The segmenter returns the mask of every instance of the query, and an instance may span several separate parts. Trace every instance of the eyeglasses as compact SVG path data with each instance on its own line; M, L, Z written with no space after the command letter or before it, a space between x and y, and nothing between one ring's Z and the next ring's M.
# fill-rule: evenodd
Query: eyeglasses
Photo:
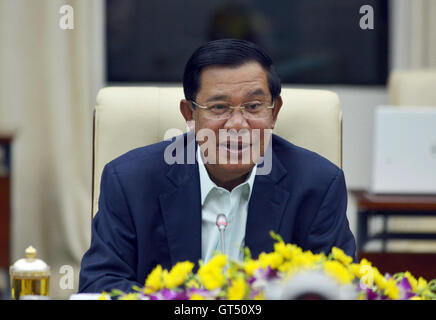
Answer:
M214 120L222 120L230 118L234 110L239 109L244 117L247 119L255 120L266 119L269 115L268 109L273 109L275 105L271 105L267 102L254 101L241 104L239 107L235 107L227 103L223 103L221 102L212 104L208 106L204 106L197 103L191 100L192 104L204 110L205 117Z

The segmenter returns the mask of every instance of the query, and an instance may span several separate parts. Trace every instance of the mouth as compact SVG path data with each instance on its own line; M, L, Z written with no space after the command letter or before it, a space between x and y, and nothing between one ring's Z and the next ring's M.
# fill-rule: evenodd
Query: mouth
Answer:
M223 143L219 144L219 147L220 149L224 149L229 152L234 153L239 153L247 151L251 149L252 144L248 143L244 143L240 141L239 142L233 141L228 141L227 143Z

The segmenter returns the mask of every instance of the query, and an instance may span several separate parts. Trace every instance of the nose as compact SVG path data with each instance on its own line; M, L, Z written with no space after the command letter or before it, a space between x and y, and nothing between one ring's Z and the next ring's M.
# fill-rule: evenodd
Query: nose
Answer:
M238 131L242 129L248 129L251 127L250 126L246 119L243 115L241 110L240 109L236 109L231 113L230 117L226 122L224 126L224 129L228 129L226 130L233 129L238 130Z

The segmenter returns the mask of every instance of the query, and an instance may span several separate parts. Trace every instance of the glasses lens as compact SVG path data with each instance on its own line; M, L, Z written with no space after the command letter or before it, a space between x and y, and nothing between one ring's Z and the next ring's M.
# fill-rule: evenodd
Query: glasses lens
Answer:
M272 108L265 103L254 102L256 103L251 103L245 104L240 108L235 108L241 110L243 117L247 119L263 119L268 118L269 114L270 114L269 109ZM215 106L211 106L204 110L206 117L213 120L218 120L229 119L232 115L235 109L233 107L225 105L217 105Z
M244 105L244 116L248 119L263 119L268 117L269 113L269 111L267 103L255 102L251 103L249 103Z

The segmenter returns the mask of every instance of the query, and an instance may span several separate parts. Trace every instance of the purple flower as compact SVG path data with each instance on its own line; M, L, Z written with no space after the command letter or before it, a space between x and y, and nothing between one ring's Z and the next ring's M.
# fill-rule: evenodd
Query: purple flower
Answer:
M252 290L250 294L250 298L253 299L262 291L258 290Z
M199 289L195 288L190 288L187 293L189 298L191 296L194 294L197 294L207 299L217 299L217 295L220 293L220 289L211 290L211 291L208 290L203 288Z
M277 273L277 271L273 270L268 264L268 267L266 269L262 268L260 268L255 271L255 275L264 280L268 280L279 277L278 276Z
M167 289L163 289L161 292L162 296L164 300L188 300L189 298L185 290L181 291L182 292Z
M189 289L189 291L191 294L197 293L196 294L204 295L207 294L211 294L209 293L211 292L206 289L193 288Z
M406 292L402 298L405 300L408 300L413 297L417 295L412 292Z
M413 289L408 279L409 278L403 277L397 284L397 285L400 289L402 293L402 299L407 299L407 300L416 295L413 293Z
M142 291L141 291L138 299L141 300L146 300L150 298L148 295L147 295Z
M410 291L412 291L412 287L410 283L409 284L409 280L405 277L404 276L398 284L397 282L398 287L403 290L407 292Z
M268 265L266 272L266 276L268 280L274 278L275 278L279 275L277 275L277 271L272 269L271 266Z
M367 287L366 292L367 300L375 300L379 298L377 297L379 297L377 293L375 293L372 289L368 288Z
M186 291L178 291L166 289L164 289L149 296L146 296L151 300L187 300L190 298L189 297Z
M359 282L358 285L359 290L363 290L361 291L368 289L367 285L361 282Z

